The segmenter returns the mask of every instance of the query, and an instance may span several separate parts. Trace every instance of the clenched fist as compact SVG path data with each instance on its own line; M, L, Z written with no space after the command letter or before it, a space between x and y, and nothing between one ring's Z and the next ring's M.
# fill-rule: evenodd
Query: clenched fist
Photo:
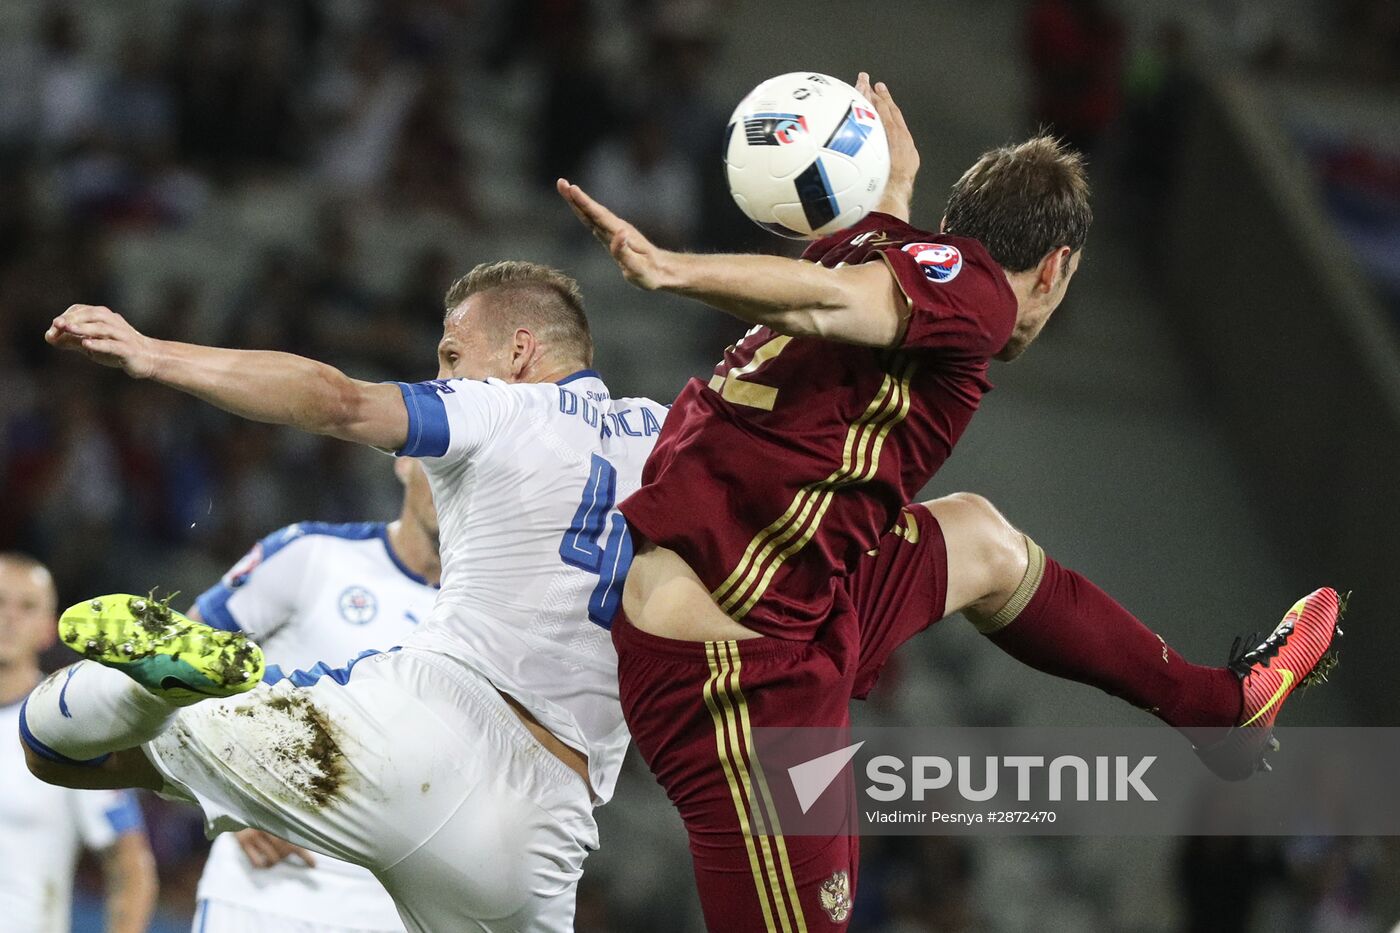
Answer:
M58 348L82 353L101 365L122 369L133 378L148 378L154 374L157 342L139 332L120 315L105 306L71 305L54 321L44 336L47 342Z

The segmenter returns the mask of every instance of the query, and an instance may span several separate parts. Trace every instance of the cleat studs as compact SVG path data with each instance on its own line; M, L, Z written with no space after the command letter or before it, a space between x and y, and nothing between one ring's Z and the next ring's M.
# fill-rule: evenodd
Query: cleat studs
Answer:
M1268 749L1275 752L1280 750L1281 744L1277 738L1271 735L1268 742Z
M1258 765L1258 771L1268 773L1274 770L1267 760L1260 758Z
M1307 687L1322 683L1327 683L1331 673L1340 660L1337 652L1333 651L1320 658L1313 670L1300 681L1300 685Z
M99 599L93 599L90 603L90 609L94 612L101 612L103 609L103 602Z

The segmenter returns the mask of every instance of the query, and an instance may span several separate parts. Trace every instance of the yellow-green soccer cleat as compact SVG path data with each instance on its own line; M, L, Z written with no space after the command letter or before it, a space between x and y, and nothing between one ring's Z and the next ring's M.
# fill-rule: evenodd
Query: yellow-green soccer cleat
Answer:
M176 705L188 705L206 698L231 696L250 690L261 681L265 665L262 650L242 633L225 631L194 621L171 609L166 600L125 594L100 596L70 607L60 617L58 629L63 642L84 657L124 673L151 692Z

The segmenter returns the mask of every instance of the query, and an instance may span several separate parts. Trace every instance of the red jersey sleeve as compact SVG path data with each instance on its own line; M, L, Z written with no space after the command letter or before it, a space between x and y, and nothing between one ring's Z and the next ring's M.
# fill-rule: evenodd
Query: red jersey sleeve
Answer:
M976 239L925 232L889 215L872 213L850 228L812 244L802 258L830 267L881 259L886 263L909 304L909 318L902 346L907 349L924 349L954 358L973 360L989 360L1004 347L1015 326L1017 303L1003 272Z
M843 263L856 264L874 258L874 248L903 241L907 238L927 235L892 215L876 212L872 212L851 227L838 231L812 243L804 252L801 258L831 268Z

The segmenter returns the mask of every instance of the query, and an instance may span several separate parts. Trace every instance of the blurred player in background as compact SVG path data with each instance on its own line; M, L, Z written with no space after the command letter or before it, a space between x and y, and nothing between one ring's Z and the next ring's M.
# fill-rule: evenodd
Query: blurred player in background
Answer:
M158 889L155 868L135 794L126 790L75 790L53 787L34 778L26 768L20 746L11 738L19 732L21 702L40 681L39 654L55 641L56 591L46 567L31 558L17 553L0 553L0 725L8 739L0 744L0 929L17 933L68 933L73 876L81 847L99 852L105 880L108 933L138 933L147 929Z
M615 398L592 365L593 346L577 283L556 270L523 261L480 265L448 291L436 382L361 383L326 365L285 353L210 348L147 338L109 308L72 306L48 330L51 344L182 390L243 417L342 438L420 459L430 480L441 530L442 588L431 617L399 651L371 654L220 702L198 701L247 691L262 661L245 637L209 628L137 597L106 597L76 606L60 618L60 636L91 657L37 688L28 700L29 762L37 775L62 785L160 787L200 804L213 831L250 826L370 868L392 896L408 929L418 931L571 930L583 860L599 844L592 808L611 798L629 739L617 698L616 658L608 634L632 551L616 501L635 490L667 410L649 399ZM58 686L66 686L71 717L60 712ZM39 745L65 760L39 758Z
M416 459L399 458L394 469L405 490L399 518L391 523L332 524L309 522L295 524L266 536L217 584L201 595L188 616L222 630L243 632L259 643L268 662L281 670L312 669L320 658L350 658L365 649L385 650L403 643L432 611L440 575L437 520L427 476ZM199 883L194 933L333 933L337 931L402 931L403 927L391 898L370 872L360 866L309 851L253 828L217 837Z
M695 297L755 325L704 381L691 380L676 402L638 493L622 503L637 552L613 635L618 650L621 701L636 744L686 823L704 914L714 931L843 929L849 921L858 859L858 837L784 836L771 809L760 771L756 796L749 795L751 728L849 725L849 699L867 696L893 650L935 621L959 611L1003 650L1038 670L1101 687L1191 734L1201 758L1222 777L1244 778L1260 766L1279 709L1292 690L1326 666L1340 611L1337 592L1323 588L1298 601L1267 638L1233 653L1226 667L1194 666L1088 580L1056 563L981 497L961 493L921 504L912 501L949 456L985 394L990 360L1013 360L1031 344L1063 298L1080 260L1091 220L1087 182L1080 157L1046 136L986 153L954 185L939 232L908 224L918 153L887 88L857 84L878 110L890 139L891 176L878 212L810 246L801 262L778 257L681 254L658 249L631 226L561 178L558 189L636 285Z

